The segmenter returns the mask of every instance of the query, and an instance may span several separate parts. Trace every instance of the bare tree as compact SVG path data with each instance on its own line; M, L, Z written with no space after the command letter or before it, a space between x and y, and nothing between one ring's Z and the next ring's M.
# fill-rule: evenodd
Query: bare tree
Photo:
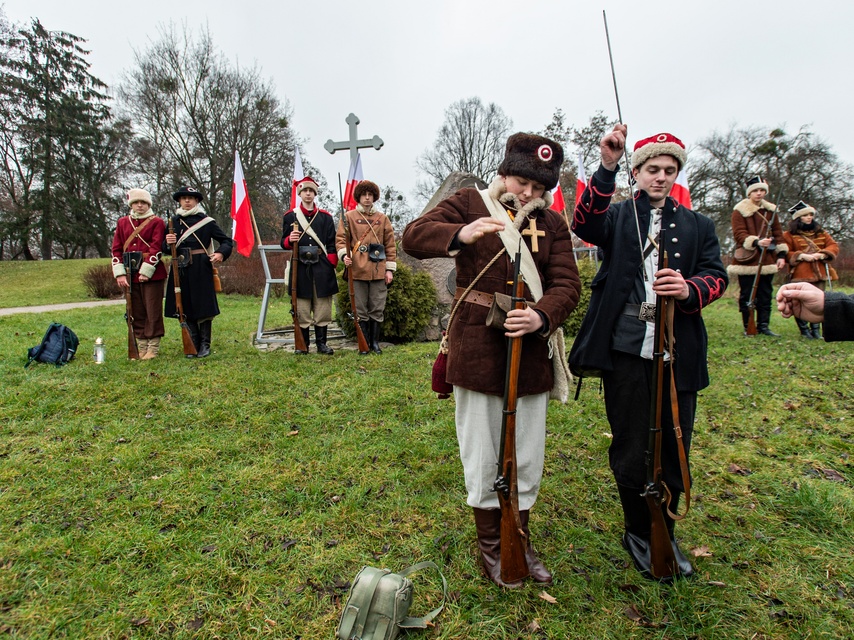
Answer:
M780 128L751 127L740 129L732 126L726 133L715 132L698 142L696 149L691 151L688 169L693 207L715 220L719 238L725 246L731 245L731 217L734 205L744 198L746 179L759 174L770 186L769 201L780 201L783 225L787 222L786 210L802 199L817 209L821 225L839 241L854 238L854 167L840 161L828 143L820 139L803 126L793 137Z
M416 162L417 167L426 176L426 180L418 182L417 190L419 197L429 198L452 171L461 171L471 173L487 182L492 180L503 157L504 145L512 127L512 121L497 104L484 105L479 96L456 101L446 109L444 122L438 133L432 148L424 151Z
M206 193L206 209L223 225L229 217L235 150L239 151L247 182L257 203L280 212L288 208L295 145L297 141L289 125L292 112L287 102L280 101L271 82L263 80L258 69L242 69L229 64L215 46L208 31L203 31L195 38L185 27L179 34L171 24L168 30L146 50L135 54L135 67L125 75L119 93L122 106L132 119L139 138L137 146L137 169L144 183L152 185L161 206L173 208L168 195L181 183L191 183Z

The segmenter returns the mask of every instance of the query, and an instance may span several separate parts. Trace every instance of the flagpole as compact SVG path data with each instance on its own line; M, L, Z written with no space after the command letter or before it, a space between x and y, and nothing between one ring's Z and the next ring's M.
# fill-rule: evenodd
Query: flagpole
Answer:
M250 204L249 211L250 215L250 219L252 224L256 239L259 249L263 244L260 235L256 219L255 218L253 209L251 203Z

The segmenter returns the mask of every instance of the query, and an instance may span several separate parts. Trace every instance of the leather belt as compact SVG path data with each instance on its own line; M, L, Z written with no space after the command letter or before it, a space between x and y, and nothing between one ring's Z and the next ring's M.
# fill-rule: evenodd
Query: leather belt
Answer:
M655 304L646 302L639 304L626 304L622 312L622 315L629 316L645 322L655 322Z
M493 296L494 295L475 290L471 290L463 301L473 304L486 307L488 308L492 306L493 300ZM455 301L459 300L465 291L465 288L457 287L455 294Z
M205 254L207 253L205 249L194 249L190 250L190 255L194 255Z

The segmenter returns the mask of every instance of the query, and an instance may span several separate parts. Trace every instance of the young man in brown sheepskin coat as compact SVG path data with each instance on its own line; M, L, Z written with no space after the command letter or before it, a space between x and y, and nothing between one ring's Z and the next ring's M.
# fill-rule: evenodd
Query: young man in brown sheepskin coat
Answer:
M772 282L775 274L785 266L788 248L784 241L779 215L775 215L776 206L764 199L768 192L768 185L757 175L746 182L746 198L735 205L731 222L736 247L746 250L743 259L736 258L727 270L730 277L737 276L740 288L739 307L746 333L752 311L749 304L758 269L760 273L754 303L756 310L756 327L759 334L774 337L779 337L769 328L772 296Z
M541 136L519 133L509 137L498 175L486 191L464 188L409 224L403 234L403 250L417 259L453 257L456 265L457 307L447 329L448 345L446 382L452 386L456 400L456 428L469 504L473 509L484 575L501 587L518 587L523 581L505 583L501 578L500 553L501 510L494 486L500 445L508 338L522 338L516 421L516 444L519 516L526 535L526 562L532 580L549 585L553 577L536 555L530 542L528 515L538 496L544 463L546 413L550 392L559 387L564 400L567 380L561 325L579 301L580 284L569 231L563 217L548 208L552 201L550 190L557 184L564 153L560 145ZM513 295L512 287L515 257L522 238L521 268L529 306L523 310L510 310L501 329L486 324L494 293Z

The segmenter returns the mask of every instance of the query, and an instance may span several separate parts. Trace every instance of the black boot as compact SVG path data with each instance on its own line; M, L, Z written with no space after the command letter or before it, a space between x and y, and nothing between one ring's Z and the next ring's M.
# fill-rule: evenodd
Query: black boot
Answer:
M500 509L484 509L474 508L474 513L478 545L480 551L482 568L484 575L498 586L506 588L517 588L523 586L523 581L511 583L506 583L501 580L500 561L500 533L501 513Z
M211 340L212 320L208 319L198 323L199 331L199 344L197 356L199 358L207 357L211 353L210 348Z
M651 527L649 511L646 502L641 496L641 489L618 485L618 491L624 515L625 531L622 540L623 547L627 550L637 570L647 578L652 579L650 560L649 540Z
M780 336L769 329L771 309L770 311L770 306L767 308L759 307L757 310L757 330L758 334L774 337L778 337Z
M817 339L823 339L820 331L820 323L810 323L811 331L812 338Z
M375 320L370 320L369 323L370 336L369 341L370 350L377 354L382 354L382 351L379 345L379 336L381 323Z
M325 355L333 355L334 350L327 346L327 340L328 326L315 326L315 330L316 344L318 353Z
M299 327L300 332L301 332L306 349L304 350L295 349L294 353L300 355L306 355L309 353L310 337L310 327L302 328L304 327Z
M194 321L186 320L186 325L194 346L195 346L197 353L198 353L200 346L200 342L199 325ZM186 354L185 357L188 358L194 358L198 356L191 354Z
M535 552L532 546L529 528L528 524L529 520L529 510L520 511L520 519L527 538L526 553L526 560L531 577L535 582L548 585L551 585L553 581L553 576L538 557Z
M370 344L369 322L365 320L359 320L359 326L366 343ZM370 347L369 345L369 350L363 351L359 351L359 355L366 355L369 353Z
M813 339L813 336L811 332L809 323L801 319L795 318L796 323L802 336L808 339Z
M674 532L675 526L675 521L667 515L667 505L661 505L676 561L680 572L678 577L690 577L694 574L694 570L690 562L680 549L676 541ZM679 500L681 492L675 491L671 491L670 509L672 513L677 513Z

